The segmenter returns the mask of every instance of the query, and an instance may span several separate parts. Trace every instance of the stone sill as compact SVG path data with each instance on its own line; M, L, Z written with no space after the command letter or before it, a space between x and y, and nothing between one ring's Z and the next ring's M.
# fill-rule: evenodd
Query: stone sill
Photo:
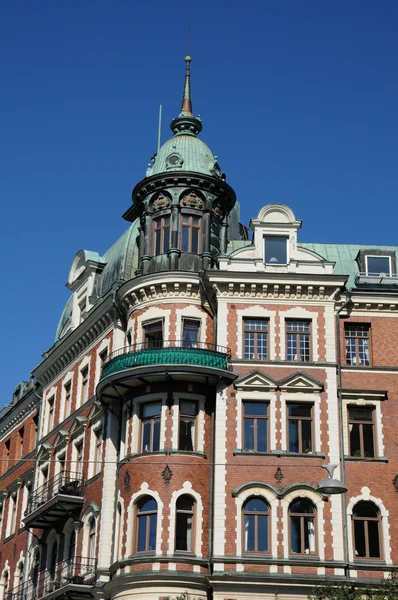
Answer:
M375 462L384 463L388 463L388 457L360 457L348 456L344 456L344 460L347 462L357 462L364 463L369 462L373 463Z
M325 453L320 452L314 453L302 454L294 453L290 453L282 451L260 452L243 451L238 449L234 449L233 453L235 457L236 456L251 456L262 457L260 456L269 457L273 457L280 458L284 457L293 458L325 459Z

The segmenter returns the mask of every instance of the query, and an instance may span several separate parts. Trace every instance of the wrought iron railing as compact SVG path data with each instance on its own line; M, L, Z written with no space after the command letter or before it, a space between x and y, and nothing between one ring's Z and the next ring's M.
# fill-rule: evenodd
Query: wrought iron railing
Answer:
M29 498L26 510L25 511L25 516L29 515L42 505L49 501L58 494L61 494L71 496L82 496L84 481L82 476L79 472L64 471L51 478L44 484L33 491Z
M154 340L121 348L110 354L104 362L102 373L102 378L115 372L141 366L184 364L210 367L229 370L229 362L231 355L229 348L205 342L197 342L185 340Z
M96 559L85 557L75 557L75 558L62 561L56 564L53 569L40 572L36 580L30 579L25 583L7 592L4 596L4 600L38 600L43 598L50 594L54 596L57 590L61 590L68 585L94 586L96 579Z

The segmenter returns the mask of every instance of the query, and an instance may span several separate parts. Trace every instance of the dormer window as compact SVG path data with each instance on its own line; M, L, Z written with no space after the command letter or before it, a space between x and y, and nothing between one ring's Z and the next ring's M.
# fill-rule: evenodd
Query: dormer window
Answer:
M366 274L369 276L381 276L379 275L391 276L391 256L378 256L366 255Z
M287 246L288 238L280 236L264 236L264 263L272 265L287 265Z

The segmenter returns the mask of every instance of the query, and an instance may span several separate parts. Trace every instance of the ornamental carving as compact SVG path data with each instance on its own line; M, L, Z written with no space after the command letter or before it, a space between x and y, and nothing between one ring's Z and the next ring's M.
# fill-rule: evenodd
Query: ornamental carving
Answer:
M215 200L213 203L212 210L215 215L220 219L223 219L225 213L224 212L223 206L219 200Z
M393 480L393 482L392 482L395 489L395 491L397 491L398 493L398 475L396 475Z
M284 477L280 467L278 465L278 467L274 475L274 476L276 480L279 485L281 484L282 480Z
M183 197L181 202L182 206L190 208L196 208L202 210L204 206L204 203L202 199L193 191L191 191Z
M165 484L169 484L171 480L173 473L168 464L167 463L164 469L161 474Z
M129 491L130 489L130 484L131 480L129 472L126 470L124 478L124 486L126 491Z
M161 193L160 193L156 199L153 203L153 210L155 211L160 210L166 208L170 205L170 198Z

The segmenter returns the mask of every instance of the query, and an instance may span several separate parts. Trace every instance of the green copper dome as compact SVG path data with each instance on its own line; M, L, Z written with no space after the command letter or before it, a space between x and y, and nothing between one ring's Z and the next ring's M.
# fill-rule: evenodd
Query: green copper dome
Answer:
M194 134L188 133L177 133L174 137L169 140L161 147L153 165L147 169L147 176L154 175L165 172L174 171L191 171L201 173L212 176L221 177L221 171L217 162L217 157L214 156L208 146Z

